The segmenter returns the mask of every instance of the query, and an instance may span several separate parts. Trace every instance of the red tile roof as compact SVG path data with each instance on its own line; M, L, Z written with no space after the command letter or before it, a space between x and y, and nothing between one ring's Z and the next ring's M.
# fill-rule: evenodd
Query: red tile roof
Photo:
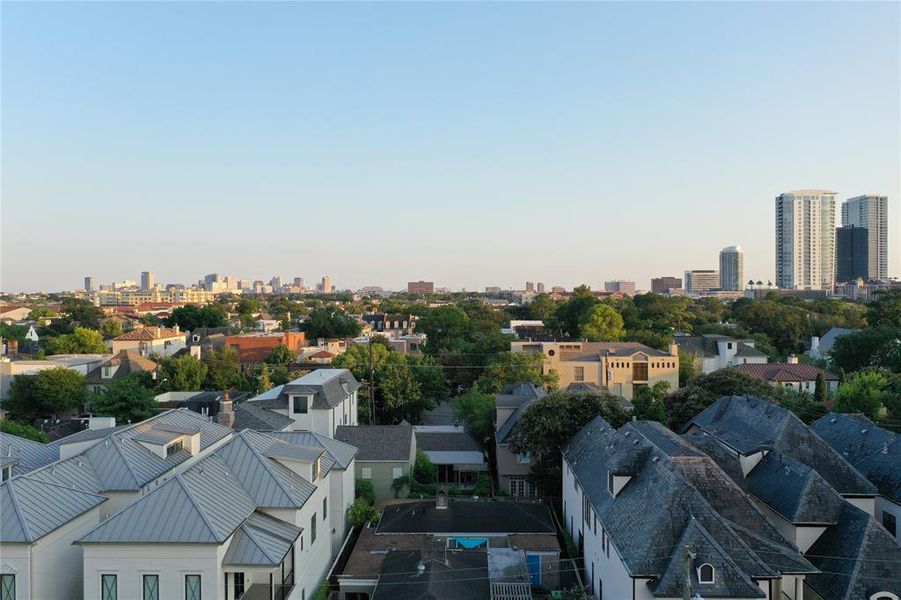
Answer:
M837 376L829 372L810 365L795 363L768 363L766 364L741 364L734 367L740 371L750 376L772 382L785 382L814 381L819 373L823 374L827 380L834 381L838 380Z
M136 329L114 338L114 341L150 341L160 339L176 337L183 337L184 334L171 328L144 327L144 328Z

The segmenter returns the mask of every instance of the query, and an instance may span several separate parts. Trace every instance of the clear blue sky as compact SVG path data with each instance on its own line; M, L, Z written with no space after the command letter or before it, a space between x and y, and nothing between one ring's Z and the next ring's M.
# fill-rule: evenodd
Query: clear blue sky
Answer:
M158 280L190 282L210 271L250 278L303 275L308 283L329 272L339 286L398 285L422 277L450 287L522 286L525 279L569 286L585 282L597 288L607 278L633 278L643 287L653 275L678 275L688 268L716 268L719 249L738 243L745 248L747 277L773 278L773 197L782 191L810 187L834 189L841 198L874 191L891 197L892 274L901 272L899 189L899 4L827 3L397 3L2 3L2 289L74 289L88 273L100 281L136 279L141 270L154 269Z

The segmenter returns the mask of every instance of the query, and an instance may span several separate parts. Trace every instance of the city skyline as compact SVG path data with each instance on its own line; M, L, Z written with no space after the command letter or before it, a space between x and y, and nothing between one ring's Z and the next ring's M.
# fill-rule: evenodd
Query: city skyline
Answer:
M448 288L520 287L525 280L602 289L605 281L626 277L647 290L651 278L718 267L718 250L731 244L743 247L745 279L776 281L772 203L777 194L806 187L836 190L836 204L866 193L889 197L888 276L899 276L899 232L899 6L895 4L459 4L325 5L321 4L17 3L4 5L2 290L9 291L78 289L87 273L99 284L151 268L157 281L191 283L210 270L267 280L274 274L300 274L311 282L328 272L341 287L381 286L396 289L420 278ZM797 31L818 31L798 45Z

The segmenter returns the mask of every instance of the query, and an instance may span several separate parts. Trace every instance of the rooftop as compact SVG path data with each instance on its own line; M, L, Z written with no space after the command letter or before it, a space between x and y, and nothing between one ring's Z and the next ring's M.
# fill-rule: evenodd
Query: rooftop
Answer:
M404 534L412 533L455 534L487 534L500 535L520 533L555 534L555 528L547 507L542 502L523 502L449 499L447 509L437 509L434 500L410 502L386 506L377 528L377 533Z
M814 381L821 372L827 381L838 381L838 376L832 373L811 365L796 363L780 363L752 364L746 363L737 365L734 368L747 375L771 382L787 382Z
M358 449L357 460L362 461L385 461L406 462L410 460L412 456L414 430L412 426L396 425L377 425L373 426L337 426L334 438Z

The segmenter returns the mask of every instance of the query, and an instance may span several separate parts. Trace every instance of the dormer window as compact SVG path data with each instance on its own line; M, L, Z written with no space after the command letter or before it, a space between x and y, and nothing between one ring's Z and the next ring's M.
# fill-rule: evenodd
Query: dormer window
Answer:
M293 412L296 414L307 414L308 410L308 398L305 396L292 396L293 406Z
M171 444L166 447L166 456L168 457L182 450L183 448L183 440L179 440Z
M715 571L713 566L708 563L703 563L698 569L698 579L699 583L704 584L713 584L715 581Z

